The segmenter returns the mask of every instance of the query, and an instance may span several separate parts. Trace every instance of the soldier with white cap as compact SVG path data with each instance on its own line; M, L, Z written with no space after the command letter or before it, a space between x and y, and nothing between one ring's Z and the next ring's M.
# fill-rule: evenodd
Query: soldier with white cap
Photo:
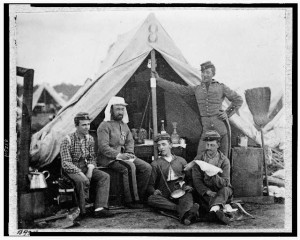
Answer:
M99 126L97 130L98 142L98 163L102 166L108 167L122 174L123 180L125 203L129 208L143 208L142 204L145 200L146 196L145 195L151 173L151 168L150 164L138 158L134 154L134 140L131 132L127 124L129 120L126 108L127 105L123 97L112 97L105 110L105 119Z

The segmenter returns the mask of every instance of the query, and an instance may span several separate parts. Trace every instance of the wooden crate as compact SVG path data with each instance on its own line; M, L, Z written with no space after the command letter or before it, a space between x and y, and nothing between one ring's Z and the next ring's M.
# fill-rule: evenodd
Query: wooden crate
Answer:
M247 197L262 196L263 192L263 173L262 169L263 157L263 152L262 148L255 148L247 147L249 148L240 147L236 147L232 149L232 167L231 165L232 173L231 172L232 180L232 185L234 189L234 197Z
M30 190L30 192L22 194L20 196L19 217L24 220L29 221L38 218L43 217L45 213L45 200L44 189L38 189L36 190Z

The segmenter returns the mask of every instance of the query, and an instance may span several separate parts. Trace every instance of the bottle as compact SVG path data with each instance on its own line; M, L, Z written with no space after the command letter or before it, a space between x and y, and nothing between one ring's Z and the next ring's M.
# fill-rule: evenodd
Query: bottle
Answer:
M173 127L174 129L172 134L171 135L171 140L173 144L179 144L180 138L180 137L177 132L177 122L172 122Z
M167 134L166 133L164 126L164 120L161 120L161 132L159 133L163 134Z

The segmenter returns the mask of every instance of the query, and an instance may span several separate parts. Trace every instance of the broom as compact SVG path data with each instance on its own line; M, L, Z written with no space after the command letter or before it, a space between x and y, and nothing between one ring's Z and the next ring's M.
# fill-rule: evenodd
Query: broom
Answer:
M267 190L268 197L269 196L268 181L267 168L265 156L264 140L262 128L269 122L268 112L269 110L271 94L271 91L269 87L260 87L262 88L257 88L249 89L245 91L245 96L250 112L252 113L254 122L256 126L260 131L261 133L261 137L263 152L263 157L265 173L265 177Z

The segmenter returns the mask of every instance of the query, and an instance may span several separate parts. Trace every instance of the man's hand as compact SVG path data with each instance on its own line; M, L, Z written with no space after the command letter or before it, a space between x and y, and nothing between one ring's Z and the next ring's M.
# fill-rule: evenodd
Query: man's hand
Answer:
M89 180L90 182L91 180L93 171L95 167L93 164L88 164L88 170L86 174L86 176Z
M215 197L217 193L210 190L207 190L206 193L209 197Z
M219 118L225 121L226 120L228 119L228 116L226 112L222 110L221 109L218 115Z
M154 195L162 195L161 191L157 189L156 189L153 194Z
M129 156L128 153L124 153L122 154L118 154L117 159L122 160L127 160L131 158Z
M187 164L184 168L184 171L188 171L195 165L195 161L191 161L191 162Z
M194 189L190 186L189 185L185 186L183 190L187 192L192 192L193 190Z
M128 159L136 158L134 154L130 153L124 153L127 155Z

